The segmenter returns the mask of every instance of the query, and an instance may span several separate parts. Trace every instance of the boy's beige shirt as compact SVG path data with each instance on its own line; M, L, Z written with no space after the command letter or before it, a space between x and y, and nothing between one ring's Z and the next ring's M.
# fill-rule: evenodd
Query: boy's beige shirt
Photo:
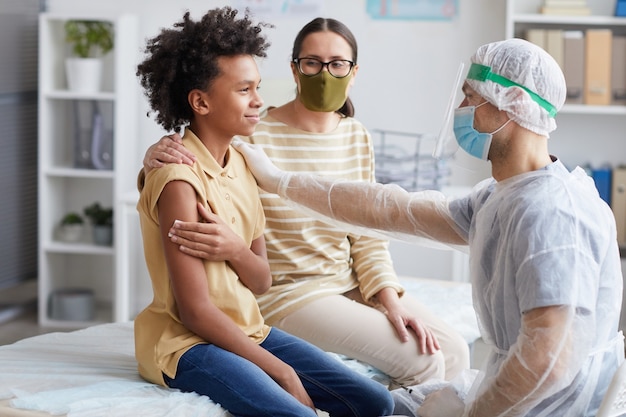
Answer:
M243 158L232 146L228 152L226 165L222 169L202 143L188 128L183 138L183 144L198 157L193 167L182 164L169 164L163 168L152 170L147 176L137 207L140 217L145 257L152 284L154 295L152 303L138 315L135 321L135 353L139 366L139 371L144 379L164 386L163 373L174 379L179 358L191 347L206 341L187 329L181 321L171 287L168 269L165 260L158 220L157 202L166 184L171 181L185 181L192 185L196 191L198 200L227 223L248 245L263 234L265 219L259 197L255 180L247 168ZM210 300L224 312L256 343L262 342L269 332L269 327L265 324L254 295L239 279L235 272L224 262L204 261Z

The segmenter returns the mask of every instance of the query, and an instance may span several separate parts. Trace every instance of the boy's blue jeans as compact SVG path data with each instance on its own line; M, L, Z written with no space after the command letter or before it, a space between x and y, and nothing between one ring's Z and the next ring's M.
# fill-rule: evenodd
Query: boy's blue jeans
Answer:
M255 364L237 355L211 344L201 344L191 348L180 359L175 380L164 375L167 386L188 392L192 391L209 397L235 416L266 417L315 417L316 413L295 399ZM391 414L393 410L393 399L385 386L351 370L337 359L311 344L276 328L272 328L268 336L261 346L294 368L309 395L318 409L326 411L333 417L376 417Z

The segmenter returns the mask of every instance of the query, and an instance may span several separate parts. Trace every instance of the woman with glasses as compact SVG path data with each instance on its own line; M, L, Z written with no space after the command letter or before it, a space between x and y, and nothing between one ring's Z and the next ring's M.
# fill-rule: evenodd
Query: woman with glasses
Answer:
M418 384L430 378L450 379L469 366L469 348L460 335L404 291L394 271L386 241L351 234L318 221L291 207L276 195L260 191L266 218L265 240L273 279L272 288L257 300L268 324L292 333L326 350L357 359L376 367L391 378L390 388ZM295 39L290 63L297 90L295 99L279 107L270 107L247 141L261 145L276 165L285 170L314 173L354 180L375 182L373 148L369 132L354 117L354 108L348 94L358 72L356 39L343 23L333 19L316 18L303 27ZM212 243L217 237L207 234L202 223L177 223L171 230L173 240L183 252L211 260ZM144 171L174 162L193 163L194 157L185 151L175 134L163 138L148 150L144 160Z

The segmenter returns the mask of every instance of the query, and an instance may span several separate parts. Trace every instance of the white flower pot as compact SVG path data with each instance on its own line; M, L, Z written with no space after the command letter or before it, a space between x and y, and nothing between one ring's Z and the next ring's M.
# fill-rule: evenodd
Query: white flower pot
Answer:
M74 58L66 58L66 72L68 89L75 92L90 93L95 93L101 91L102 79L102 69L103 63L101 58Z
M67 224L65 225L61 225L60 230L60 234L59 236L62 241L69 242L74 242L79 241L82 237L83 230L84 226L81 224Z
M50 310L49 315L53 320L86 321L95 319L95 304L93 290L84 288L64 288L55 290L51 293L49 306Z

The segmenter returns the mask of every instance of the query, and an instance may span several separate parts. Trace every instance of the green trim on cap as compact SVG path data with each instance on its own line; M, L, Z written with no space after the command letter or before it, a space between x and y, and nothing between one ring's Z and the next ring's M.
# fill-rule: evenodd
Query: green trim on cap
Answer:
M485 66L480 64L472 63L468 72L467 78L470 79L484 82L484 81L489 80L508 88L513 86L520 87L529 94L531 98L547 111L550 117L554 117L557 113L556 107L536 93L524 86L514 82L500 75L496 74L491 71L491 67Z

